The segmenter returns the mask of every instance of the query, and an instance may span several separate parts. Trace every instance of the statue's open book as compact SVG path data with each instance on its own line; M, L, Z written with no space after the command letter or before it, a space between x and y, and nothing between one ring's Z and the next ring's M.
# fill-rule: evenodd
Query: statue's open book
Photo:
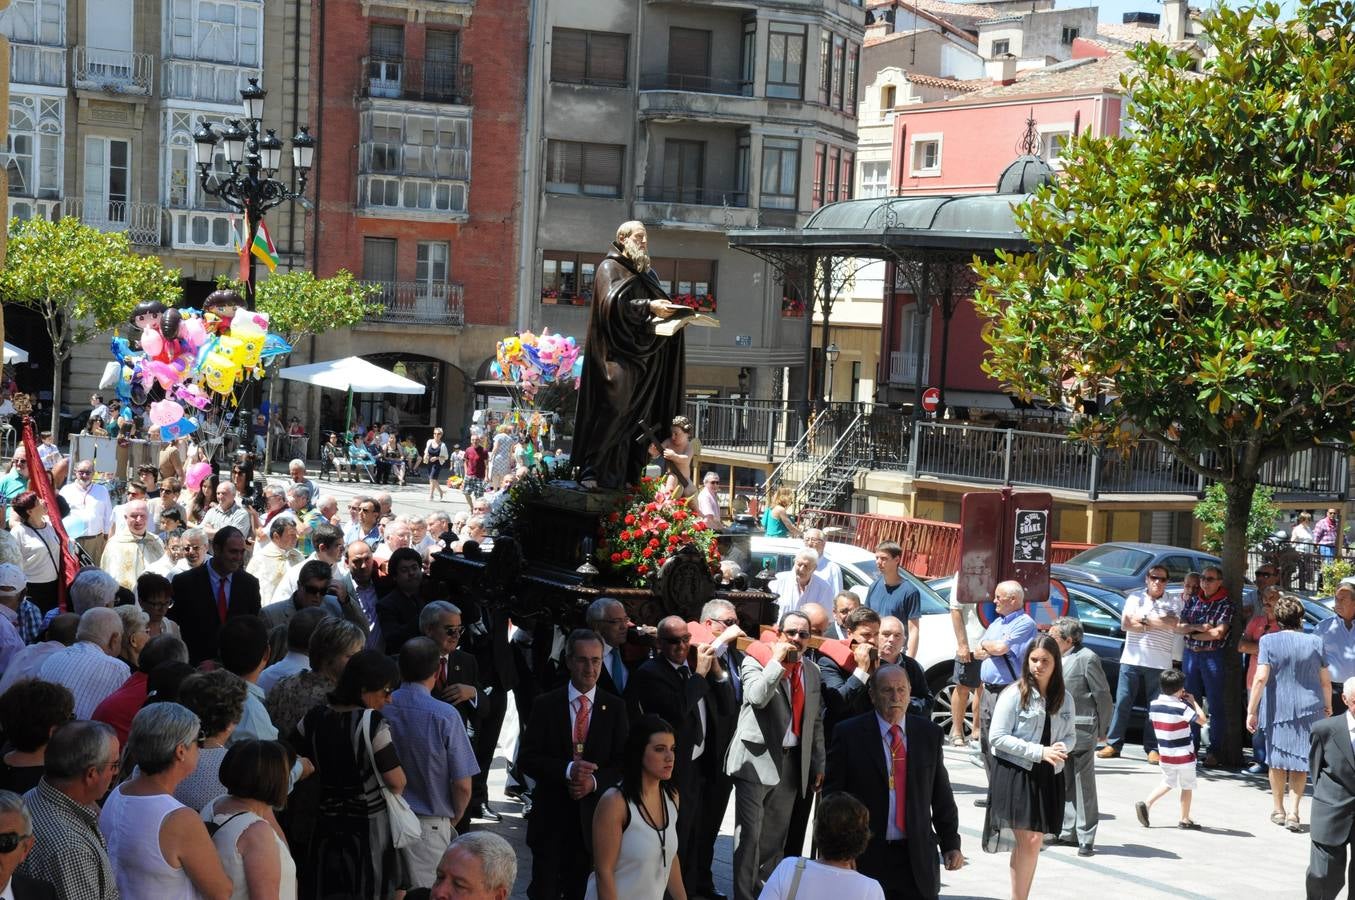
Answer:
M719 327L721 322L716 318L696 311L690 307L678 306L670 318L651 317L650 322L656 335L671 336L687 326L711 327Z

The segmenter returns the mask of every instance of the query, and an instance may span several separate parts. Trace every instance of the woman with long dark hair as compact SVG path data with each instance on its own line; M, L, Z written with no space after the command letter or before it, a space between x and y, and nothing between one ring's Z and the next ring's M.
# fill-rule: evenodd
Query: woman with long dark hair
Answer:
M16 498L12 506L17 523L12 530L22 553L24 574L27 580L27 596L45 613L56 606L58 601L58 580L61 567L61 541L49 519L49 510L35 491L25 491Z
M1065 796L1062 768L1075 739L1074 702L1065 691L1059 646L1053 637L1042 633L1027 648L1019 681L1001 690L990 727L990 748L996 760L989 787L987 816L983 836L983 850L992 853L1011 848L1011 898L1025 900L1029 896L1044 835L1061 833Z
M661 900L666 892L672 900L686 900L687 896L677 859L677 790L672 781L676 744L673 726L652 713L631 725L624 751L621 784L603 793L593 818L594 873L588 879L586 900Z

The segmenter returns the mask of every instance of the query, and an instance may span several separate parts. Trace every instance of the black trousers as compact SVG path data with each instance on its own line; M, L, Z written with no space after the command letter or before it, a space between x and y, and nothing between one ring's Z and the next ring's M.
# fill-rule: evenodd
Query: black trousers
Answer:
M905 841L886 844L872 844L872 851L878 847L879 852L869 852L858 859L858 872L879 882L884 892L886 900L935 900L935 895L927 896L920 891L911 869L911 861Z
M784 850L784 856L798 856L803 855L810 856L803 849L815 797L815 793L811 790L807 795L801 796L797 793L791 812Z
M700 787L702 798L699 823L697 827L693 881L688 883L684 872L684 883L689 893L709 895L715 893L713 878L714 851L733 790L733 779L721 771L707 777ZM721 753L718 758L722 759L725 754Z
M507 692L496 687L488 695L480 716L473 744L474 754L481 772L472 778L472 788L468 810L479 811L488 800L487 781L489 771L507 710Z
M576 817L565 817L569 820L556 823L535 823L540 825L534 829L529 825L528 844L532 852L531 879L527 892L529 900L579 900L584 897L587 879L592 869L592 858L584 844L581 828Z
M1350 843L1355 837L1355 828L1345 842L1338 845L1321 844L1315 841L1311 842L1310 860L1305 879L1307 900L1334 900L1346 884L1355 885L1355 855L1350 855Z

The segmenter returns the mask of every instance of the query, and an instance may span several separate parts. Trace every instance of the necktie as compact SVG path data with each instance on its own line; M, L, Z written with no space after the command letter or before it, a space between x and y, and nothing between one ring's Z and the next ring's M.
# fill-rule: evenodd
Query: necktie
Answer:
M801 735L802 721L804 705L804 689L801 680L801 663L795 663L786 667L790 685L792 719L791 724L792 734L799 738Z
M891 766L890 783L895 795L895 801L893 815L895 824L901 833L906 833L905 823L906 781L906 749L902 739L901 728L896 724L891 726L889 731L891 751Z
M686 683L689 678L691 673L687 666L683 665L678 668L678 672L682 681Z
M435 690L440 691L447 685L447 667L448 657L441 657L435 683Z
M580 695L577 700L577 708L575 716L573 735L574 741L574 761L581 760L588 729L588 713L589 701L586 695Z
M614 684L619 692L624 690L625 686L626 674L619 647L616 647L611 650L610 672Z
M228 610L228 599L226 589L227 580L223 577L218 580L217 603L217 609L220 621L224 623L226 619Z

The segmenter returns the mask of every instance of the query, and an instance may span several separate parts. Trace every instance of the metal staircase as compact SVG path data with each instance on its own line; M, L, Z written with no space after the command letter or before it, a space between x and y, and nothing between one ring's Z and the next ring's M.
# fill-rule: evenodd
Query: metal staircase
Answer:
M864 433L863 424L866 420L864 414L857 413L832 446L804 475L795 488L795 508L800 510L811 509L833 510L849 501L857 472L867 460L861 459L861 451L866 448L860 439ZM802 526L809 526L816 523L803 521Z

